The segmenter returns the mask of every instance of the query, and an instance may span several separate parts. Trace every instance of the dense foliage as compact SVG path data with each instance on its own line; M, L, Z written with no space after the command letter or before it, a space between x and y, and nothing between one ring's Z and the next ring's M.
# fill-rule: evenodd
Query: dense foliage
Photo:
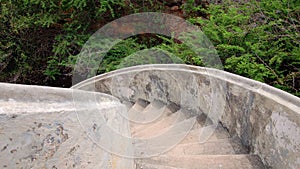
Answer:
M226 70L240 75L264 82L289 92L300 97L300 2L295 0L285 0L235 1L225 0L221 3L207 3L207 1L193 0L187 0L177 3L170 4L171 1L147 0L143 1L127 0L9 0L1 0L0 29L0 81L67 87L71 86L72 71L76 58L83 45L97 29L113 20L129 14L147 11L165 12L177 15L189 20L193 24L198 25L213 43L216 48ZM132 57L126 57L142 50L153 48L168 52L179 58L184 62L188 64L203 66L202 60L184 44L171 37L166 37L159 35L145 34L128 38L114 46L104 58L97 72L102 73L126 66L131 66L126 63ZM134 64L151 63L156 61L149 59L145 63L132 59Z
M299 96L300 80L300 1L282 0L277 0L273 1L267 0L251 1L245 3L227 3L220 5L212 5L206 10L210 15L210 20L204 20L200 18L191 18L191 22L200 24L207 36L213 41L221 59L223 59L226 70L241 75L260 81L264 82Z
M0 31L0 35L1 39L0 44L0 69L1 73L0 80L3 81L34 84L54 85L61 86L65 85L70 87L71 83L71 71L72 65L69 65L69 60L76 59L74 58L79 52L81 47L95 30L107 22L127 14L121 11L127 11L127 8L133 8L126 5L124 0L101 0L101 3L96 0L11 0L1 0ZM58 84L55 80L61 81Z

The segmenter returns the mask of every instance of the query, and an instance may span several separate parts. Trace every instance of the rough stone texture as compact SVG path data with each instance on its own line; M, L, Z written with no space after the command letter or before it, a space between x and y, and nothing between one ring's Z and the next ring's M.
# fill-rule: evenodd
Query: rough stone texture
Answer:
M127 121L119 114L127 113L125 107L115 98L108 95L67 89L7 84L0 83L0 168L38 168L36 169L48 168L133 168L133 160L119 157L108 152L115 151L111 147L119 150L119 153L130 153L130 147L131 143L115 135L130 135ZM107 133L104 126L110 127L116 134Z
M191 112L188 116L204 113L215 123L219 121L228 129L231 135L236 135L240 137L244 146L248 147L251 152L260 156L265 165L275 168L299 168L300 164L300 99L287 93L264 84L239 76L214 69L197 67L185 65L143 65L119 70L92 78L78 84L72 88L107 93L125 101L134 102L138 99L144 99L150 101L159 100L167 104L179 105L187 109Z
M0 84L0 168L133 168L133 160L111 154L133 155L132 140L127 138L130 134L126 108L117 98L128 105L142 100L144 104L157 101L187 110L183 112L185 118L192 117L205 113L213 123L221 122L223 126L227 128L232 137L238 136L250 152L259 156L267 166L274 168L300 168L300 117L299 113L300 107L300 99L287 93L258 82L218 70L184 65L145 65L120 70L89 79L73 87L73 89L80 89L85 91L44 87L7 84ZM231 159L241 168L251 168L251 166L243 166L243 161L255 164L258 160L256 155L223 156L215 157L191 155L190 156L149 159L153 161L156 165L160 165L156 162L170 162L170 166L179 167L176 163L186 165L181 167L189 167L191 163L202 165L208 168L217 167L226 160ZM180 132L186 125L181 125L170 133L180 136ZM191 147L182 147L176 151L187 150ZM229 168L238 167L233 165L223 166ZM114 96L103 94L97 92L107 93Z
M143 123L145 128L141 130L135 127L136 125L140 126L141 123L130 123L133 140L135 154L137 155L135 159L136 169L141 168L147 168L160 169L176 167L176 168L181 167L188 169L193 168L197 169L210 168L234 168L265 169L259 157L255 155L249 155L247 150L241 143L240 139L237 137L230 137L227 131L220 125L218 127L214 132L215 136L226 137L223 139L214 137L213 135L203 142L200 138L203 138L203 132L210 130L214 126L203 126L208 116L202 115L188 118L185 116L186 110L184 112L181 108L175 112L171 113L169 109L165 109L165 111L161 113L160 120L151 121L150 123ZM133 112L135 116L144 115L148 113L153 114L148 110L157 110L164 105L159 102L152 102L145 106L140 106L141 102L137 101L128 112ZM186 125L182 125L185 120L189 125L194 124L184 131ZM184 117L175 120L173 116ZM140 138L148 138L144 140Z

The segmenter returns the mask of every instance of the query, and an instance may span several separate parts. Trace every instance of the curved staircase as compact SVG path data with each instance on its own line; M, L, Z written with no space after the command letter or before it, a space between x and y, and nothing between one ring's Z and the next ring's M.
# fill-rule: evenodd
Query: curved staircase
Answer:
M206 168L292 168L299 168L300 137L300 99L280 90L259 82L219 70L186 65L170 64L160 64L158 65L143 65L126 68L91 78L77 84L71 88L109 94L119 99L128 109L128 115L129 127L132 139L134 167L139 168L165 169L180 168L195 168L199 169Z
M242 144L238 137L231 137L226 129L219 124L215 129L211 126L212 122L203 114L196 116L189 117L183 112L187 111L175 105L167 105L157 101L150 102L140 99L139 98L135 104L125 103L128 108L128 114L131 121L130 126L132 137L135 139L152 139L152 145L145 146L144 144L134 143L134 149L140 154L134 154L142 158L135 158L135 165L136 169L173 169L177 168L188 169L231 169L235 168L252 169L260 169L265 167L258 156L250 154L248 150ZM200 142L200 133L206 130L211 130L215 130L212 135L209 136L207 140ZM177 139L179 143L172 143L171 139Z
M88 79L68 89L0 83L0 168L37 168L62 169L66 168L107 169L222 169L252 169L269 168L280 169L285 168L296 169L300 168L299 156L300 148L300 99L287 93L264 84L219 70L185 65L144 65L119 70Z

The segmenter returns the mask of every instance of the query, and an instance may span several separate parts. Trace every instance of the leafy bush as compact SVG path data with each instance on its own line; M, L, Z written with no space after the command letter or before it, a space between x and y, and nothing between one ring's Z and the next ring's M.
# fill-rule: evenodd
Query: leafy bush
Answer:
M148 11L156 11L171 12L157 0L134 1L122 0L21 0L2 0L0 11L0 81L68 87L71 86L72 70L81 48L92 34L99 28L109 22L122 16L134 13ZM250 78L267 83L296 95L300 97L300 32L299 27L300 23L300 1L280 0L262 0L258 1L252 0L240 2L225 0L220 3L208 4L207 1L187 0L175 13L186 18L195 25L199 25L203 31L213 43L226 70ZM172 62L179 63L183 62L191 65L207 66L208 60L203 60L203 56L198 56L188 44L184 44L173 38L156 35L145 34L128 38L115 45L103 58L99 69L94 71L98 74L124 67L144 63L167 63ZM155 56L149 58L141 57L137 59L144 51L151 56L159 54L171 56L164 59L159 59ZM197 52L210 55L206 50L196 48Z
M266 0L256 1L252 1L241 3L234 3L230 1L226 1L221 4L211 4L207 10L210 16L208 20L200 18L190 18L190 21L201 26L204 31L214 44L225 66L226 70L238 74L269 84L292 93L298 96L300 95L300 86L299 82L300 78L300 37L299 26L300 24L299 17L300 6L299 1L279 0L270 1Z
M75 57L79 52L81 47L93 32L99 25L95 24L100 20L105 19L107 22L127 13L119 11L128 11L124 0L105 0L101 1L93 0L29 0L13 1L6 0L1 1L0 30L0 52L1 72L0 81L18 82L32 84L36 84L51 85L61 74L69 72L70 68L69 60Z

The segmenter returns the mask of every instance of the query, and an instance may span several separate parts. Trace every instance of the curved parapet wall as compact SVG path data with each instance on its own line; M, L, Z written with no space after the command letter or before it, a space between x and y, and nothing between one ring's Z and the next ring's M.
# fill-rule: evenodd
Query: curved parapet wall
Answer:
M249 148L250 153L258 154L267 166L274 168L299 168L300 164L300 99L294 96L265 84L249 79L219 70L185 65L142 65L123 69L97 76L77 84L73 88L84 90L101 92L110 94L118 98L122 101L127 101L134 102L138 99L143 99L151 101L158 100L168 103L175 104L188 109L192 113L189 115L205 113L214 121L218 121L229 130L230 134L239 136L245 146Z
M122 159L99 146L91 137L101 136L106 138L105 142L107 147L113 146L123 153L128 153L128 148L131 144L118 139L114 139L111 134L103 132L102 128L109 120L109 127L125 135L130 135L127 121L118 113L127 113L125 107L114 97L106 94L67 89L11 84L0 83L0 164L0 168L124 168L133 168L133 159ZM126 146L126 150L121 149Z

